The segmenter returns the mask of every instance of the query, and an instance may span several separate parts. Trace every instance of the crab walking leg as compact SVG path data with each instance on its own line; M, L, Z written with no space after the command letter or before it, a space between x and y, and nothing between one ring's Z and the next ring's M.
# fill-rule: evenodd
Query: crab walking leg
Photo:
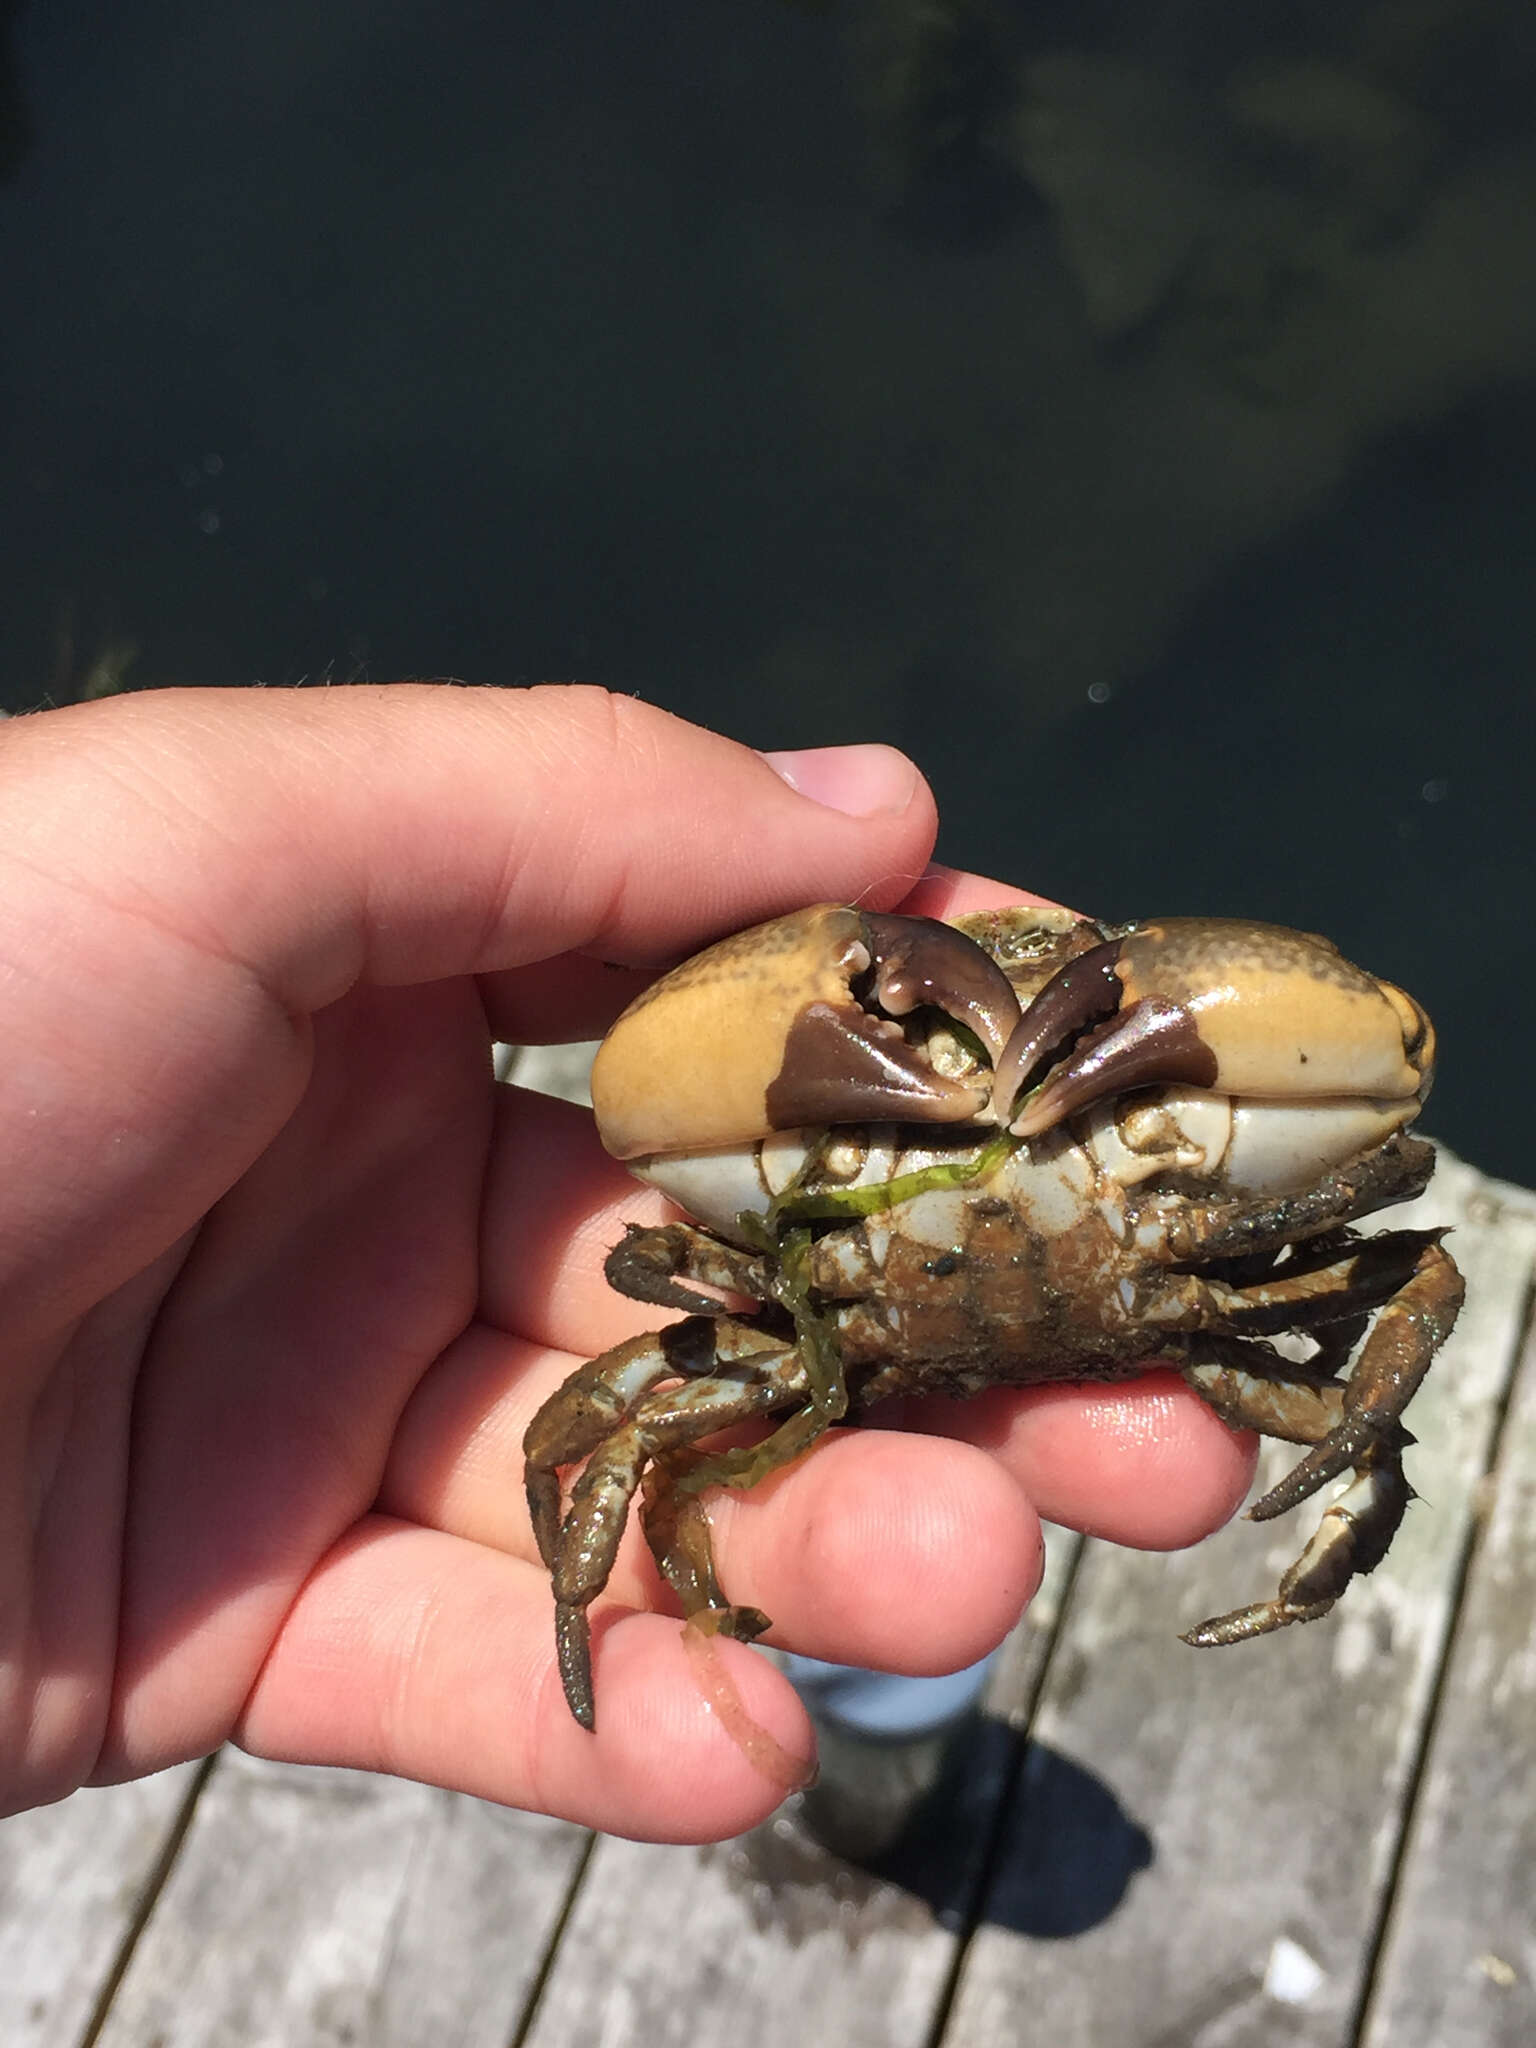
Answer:
M1345 1387L1345 1415L1340 1425L1249 1511L1251 1520L1268 1520L1288 1511L1352 1465L1359 1471L1365 1452L1382 1443L1401 1439L1401 1417L1436 1355L1452 1331L1464 1297L1465 1281L1435 1235L1419 1254L1412 1277L1381 1309Z
M544 1564L552 1570L561 1512L559 1468L587 1458L654 1388L669 1380L702 1378L716 1373L721 1363L756 1355L775 1343L754 1327L720 1315L718 1310L618 1344L573 1373L540 1408L524 1435L525 1485L534 1532Z
M1431 1142L1401 1135L1351 1165L1334 1169L1307 1187L1277 1199L1272 1196L1180 1203L1167 1217L1165 1231L1148 1240L1147 1256L1174 1265L1237 1257L1293 1245L1422 1193L1433 1175L1436 1153Z
M1139 1312L1139 1319L1150 1326L1190 1330L1212 1330L1238 1335L1308 1330L1378 1308L1399 1296L1415 1274L1426 1247L1437 1243L1437 1233L1405 1231L1379 1234L1330 1253L1328 1263L1304 1259L1290 1263L1271 1276L1240 1286L1194 1274L1175 1275L1161 1282Z
M733 1607L726 1599L715 1571L709 1522L701 1491L684 1492L678 1482L690 1466L681 1455L655 1459L645 1474L642 1491L641 1521L652 1556L689 1617L711 1611L721 1614L720 1631L748 1641L770 1624L760 1610Z
M539 1410L524 1435L525 1487L535 1538L545 1567L553 1569L561 1512L559 1468L583 1460L649 1391L666 1380L701 1376L714 1370L717 1358L714 1319L696 1317L660 1332L648 1333L615 1346L573 1373Z
M657 1227L627 1226L625 1238L609 1253L604 1270L610 1286L634 1300L706 1314L719 1314L719 1302L679 1283L679 1275L706 1285L765 1301L772 1297L771 1264L762 1256L722 1242L694 1225L678 1223Z
M1461 1275L1435 1239L1421 1248L1412 1277L1380 1311L1351 1376L1341 1385L1339 1416L1304 1459L1249 1511L1250 1519L1267 1520L1286 1512L1350 1467L1355 1479L1327 1509L1307 1548L1282 1579L1277 1597L1207 1620L1182 1638L1196 1647L1226 1645L1325 1614L1354 1576L1370 1573L1385 1555L1413 1495L1402 1470L1401 1452L1411 1440L1401 1424L1402 1413L1454 1323L1464 1293ZM1227 1388L1234 1405L1227 1419L1257 1419L1257 1405L1234 1384ZM1220 1412L1226 1412L1198 1376L1203 1368L1193 1364L1185 1375ZM1292 1419L1305 1420L1298 1398Z
M1299 1367L1258 1342L1215 1337L1200 1341L1198 1350L1181 1369L1184 1380L1230 1427L1252 1429L1271 1437L1311 1446L1323 1441L1338 1427L1344 1413L1344 1383L1305 1377L1313 1366Z
M648 1394L592 1454L572 1489L569 1509L556 1537L551 1568L556 1605L557 1656L566 1697L577 1720L590 1730L594 1725L587 1608L607 1584L635 1491L648 1464L659 1456L674 1453L722 1429L805 1401L804 1377L795 1349L721 1318L729 1342L755 1336L757 1351L724 1359L714 1374Z
M1330 1610L1353 1577L1371 1572L1386 1554L1413 1495L1402 1470L1400 1450L1396 1445L1378 1441L1358 1456L1355 1481L1327 1509L1309 1544L1283 1577L1276 1597L1210 1619L1184 1634L1181 1640L1195 1647L1223 1646L1255 1637L1293 1623L1320 1618Z
M715 1453L680 1452L657 1458L645 1474L641 1520L654 1558L690 1617L707 1611L715 1615L714 1632L750 1641L772 1624L758 1609L733 1606L725 1597L714 1570L710 1528L702 1494L716 1485L750 1488L770 1473L792 1463L830 1427L825 1411L813 1402L799 1409L759 1444Z

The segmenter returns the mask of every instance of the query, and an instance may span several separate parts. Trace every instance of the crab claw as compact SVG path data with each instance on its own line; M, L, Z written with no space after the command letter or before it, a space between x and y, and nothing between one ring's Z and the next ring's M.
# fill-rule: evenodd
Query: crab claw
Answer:
M601 1047L592 1072L593 1103L603 1144L619 1159L752 1142L780 1129L874 1120L951 1123L970 1120L985 1112L991 1077L969 1082L939 1074L894 1020L922 1006L936 1006L976 1035L996 1061L1020 1017L1018 1000L1001 968L970 938L935 921L820 904L723 940L662 978L620 1017Z
M1271 925L1236 920L1168 918L1141 923L1069 963L1049 981L1024 1013L996 1067L992 1108L997 1120L1022 1136L1035 1136L1101 1097L1152 1084L1194 1086L1238 1097L1278 1100L1361 1099L1403 1106L1397 1121L1406 1121L1427 1094L1433 1073L1434 1033L1426 1015L1406 993L1348 963L1327 940Z

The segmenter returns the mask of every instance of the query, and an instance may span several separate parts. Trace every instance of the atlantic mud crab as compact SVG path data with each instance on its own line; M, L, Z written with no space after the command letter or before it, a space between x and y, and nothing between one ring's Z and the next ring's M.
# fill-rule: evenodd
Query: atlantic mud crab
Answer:
M1402 1413L1455 1320L1463 1284L1436 1231L1354 1232L1359 1218L1421 1192L1434 1169L1433 1147L1407 1134L1432 1081L1434 1033L1420 1006L1313 935L1241 920L1166 918L1110 927L1044 908L971 915L953 925L824 904L726 939L664 977L622 1015L599 1050L591 1088L603 1142L695 1219L627 1233L605 1268L621 1293L686 1312L685 1321L619 1345L574 1374L537 1415L524 1440L532 1525L555 1586L559 1663L568 1703L582 1725L594 1725L587 1607L605 1584L636 1488L651 1550L690 1618L748 1640L768 1618L727 1602L714 1575L703 1496L712 1486L749 1486L887 1396L1131 1375L1167 1359L1224 1419L1310 1448L1250 1514L1277 1517L1347 1472L1353 1475L1272 1597L1201 1623L1184 1641L1226 1645L1319 1615L1385 1555L1412 1495L1402 1469ZM747 1421L772 1425L760 1443L712 1450L702 1442ZM560 1468L586 1461L563 1507ZM706 1287L759 1305L741 1316Z

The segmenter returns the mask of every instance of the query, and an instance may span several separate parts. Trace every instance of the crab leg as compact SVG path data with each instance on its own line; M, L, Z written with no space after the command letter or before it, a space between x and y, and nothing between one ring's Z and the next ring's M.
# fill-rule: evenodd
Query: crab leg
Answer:
M1147 1256L1175 1265L1275 1251L1422 1193L1433 1174L1436 1156L1432 1143L1401 1135L1349 1166L1333 1169L1310 1187L1277 1200L1271 1196L1175 1204L1166 1213L1166 1228L1147 1242Z
M1315 1360L1299 1367L1256 1341L1214 1338L1200 1345L1200 1353L1182 1367L1182 1377L1230 1427L1251 1429L1267 1436L1311 1446L1325 1440L1339 1426L1344 1413L1345 1385L1326 1376L1315 1380L1306 1376L1315 1370Z
M648 1463L729 1426L804 1401L804 1378L794 1346L729 1318L700 1318L613 1349L545 1404L526 1438L530 1510L554 1580L557 1656L567 1700L581 1725L594 1726L587 1608L608 1580L635 1490ZM564 1521L552 1529L559 1502L557 1466L586 1455L587 1465L573 1486ZM567 1397L578 1394L575 1414ZM682 1377L682 1385L658 1385Z
M828 1429L826 1413L811 1402L794 1413L765 1440L753 1446L716 1453L680 1451L656 1458L645 1475L642 1522L653 1556L689 1616L708 1611L716 1615L715 1632L750 1641L771 1624L759 1610L734 1606L726 1600L714 1571L710 1527L701 1496L714 1485L750 1487L767 1474L792 1462Z
M1241 1286L1195 1274L1172 1276L1158 1286L1152 1300L1140 1310L1140 1319L1150 1325L1244 1335L1308 1329L1377 1308L1397 1297L1415 1273L1431 1233L1403 1231L1378 1235L1330 1252L1326 1263L1303 1257L1258 1280Z
M680 1308L694 1314L719 1314L720 1302L679 1283L679 1274L708 1286L766 1301L772 1297L771 1264L761 1255L726 1244L694 1225L678 1223L648 1228L629 1224L625 1237L608 1255L604 1269L609 1285L630 1298L661 1306Z
M1356 1461L1354 1482L1329 1507L1301 1556L1282 1577L1277 1597L1210 1619L1184 1634L1182 1640L1196 1648L1227 1645L1326 1614L1354 1576L1369 1573L1385 1556L1413 1494L1402 1470L1400 1450L1380 1441L1361 1453Z
M1284 1574L1276 1597L1207 1620L1182 1638L1196 1647L1226 1645L1325 1614L1354 1576L1371 1572L1385 1555L1413 1495L1400 1464L1402 1451L1410 1440L1399 1419L1453 1325L1464 1293L1461 1276L1435 1236L1421 1246L1412 1275L1380 1311L1353 1371L1339 1390L1339 1415L1302 1461L1249 1511L1250 1519L1267 1520L1291 1509L1348 1468L1355 1479L1329 1507L1298 1561ZM1259 1421L1260 1404L1227 1366L1228 1383L1201 1384L1201 1366L1191 1365L1185 1375L1208 1400L1217 1389L1232 1402L1211 1401L1230 1420L1251 1420L1276 1435L1272 1421ZM1293 1426L1284 1433L1305 1441L1306 1403L1334 1394L1332 1383L1287 1393L1281 1403Z
M525 1486L534 1533L545 1567L553 1568L560 1521L559 1467L585 1459L651 1389L669 1379L702 1377L716 1369L716 1324L712 1318L695 1317L658 1333L649 1333L614 1346L571 1375L541 1407L524 1435Z
M1382 1308L1346 1385L1345 1414L1341 1426L1249 1511L1251 1519L1268 1520L1286 1512L1352 1465L1359 1469L1365 1451L1401 1432L1400 1418L1455 1323L1465 1292L1462 1275L1440 1245L1438 1232L1421 1249L1412 1276Z

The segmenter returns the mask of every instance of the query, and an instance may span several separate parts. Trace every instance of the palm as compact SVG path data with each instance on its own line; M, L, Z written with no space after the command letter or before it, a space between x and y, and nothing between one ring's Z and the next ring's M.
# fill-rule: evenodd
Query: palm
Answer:
M426 1369L469 1319L474 1307L481 1192L492 1117L486 1028L475 985L466 980L406 991L357 990L316 1019L312 1076L299 1107L199 1226L158 1306L141 1300L119 1345L125 1373L136 1374L131 1451L123 1493L97 1459L95 1541L112 1542L123 1500L122 1608L115 1640L101 1627L92 1662L116 1661L116 1703L102 1768L141 1768L217 1742L233 1728L290 1605L311 1571L375 1500L400 1416Z

